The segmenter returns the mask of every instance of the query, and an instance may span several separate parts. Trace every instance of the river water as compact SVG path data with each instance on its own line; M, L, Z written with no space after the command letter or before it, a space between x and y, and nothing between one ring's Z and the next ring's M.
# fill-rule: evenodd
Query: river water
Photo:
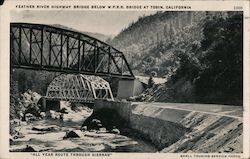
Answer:
M11 143L10 147L10 151L22 151L27 145L40 152L157 152L157 150L152 144L137 138L121 135L104 132L92 131L80 131L80 128L84 120L73 120L63 121L59 119L48 119L44 119L26 124L27 123L22 123L22 125L15 128L25 137L16 139ZM78 134L81 138L73 138L63 139L67 131L72 130ZM44 128L53 127L53 129L49 131L40 131L32 130L33 127L40 128Z

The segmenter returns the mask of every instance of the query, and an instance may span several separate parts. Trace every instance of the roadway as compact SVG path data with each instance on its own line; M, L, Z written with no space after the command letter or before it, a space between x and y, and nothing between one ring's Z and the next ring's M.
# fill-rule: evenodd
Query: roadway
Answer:
M224 116L237 119L242 120L243 114L243 107L241 106L227 105L209 104L202 104L184 103L170 103L152 102L134 102L131 104L135 104L141 106L154 107L165 108L175 110L179 110L191 112L196 112L214 115L220 116Z

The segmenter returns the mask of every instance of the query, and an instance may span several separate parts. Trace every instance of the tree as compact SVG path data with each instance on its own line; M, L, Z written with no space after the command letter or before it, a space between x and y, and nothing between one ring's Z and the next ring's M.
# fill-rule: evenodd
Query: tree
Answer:
M157 73L154 71L152 71L149 78L148 84L148 88L152 88L153 87L155 83L153 79L153 77L157 76Z
M204 26L204 39L201 44L203 52L200 60L204 66L202 71L201 69L199 76L196 81L196 92L199 101L206 101L213 100L213 102L227 104L242 104L243 88L242 89L243 83L243 62L242 55L243 51L242 30L242 13L238 13L236 14L231 14L226 18L217 15L212 18L208 19Z

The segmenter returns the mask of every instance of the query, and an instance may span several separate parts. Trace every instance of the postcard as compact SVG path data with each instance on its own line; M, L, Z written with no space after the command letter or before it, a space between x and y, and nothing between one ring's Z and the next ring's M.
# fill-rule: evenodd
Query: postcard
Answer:
M249 77L250 60L249 51L249 1L112 1L61 1L12 0L4 2L0 9L1 39L0 46L1 50L0 59L1 91L0 95L1 109L0 121L1 129L0 137L1 141L0 152L0 159L25 158L105 158L109 159L126 158L150 159L155 158L180 158L184 159L195 158L216 158L245 159L250 157L249 115Z

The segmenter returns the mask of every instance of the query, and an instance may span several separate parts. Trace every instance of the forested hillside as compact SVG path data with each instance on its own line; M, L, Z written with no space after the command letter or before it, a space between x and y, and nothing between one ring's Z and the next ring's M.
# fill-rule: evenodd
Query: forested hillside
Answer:
M175 60L173 55L176 50L189 48L192 44L196 45L202 38L202 28L200 19L202 19L207 14L204 12L159 12L153 15L145 17L140 17L137 22L132 23L129 27L125 29L118 35L113 39L112 44L113 45L124 52L132 66L133 70L141 74L150 74L150 72L154 70L160 75L166 75L171 70L171 66L175 65Z
M173 94L178 96L183 100L176 100L182 102L189 101L193 102L233 104L242 104L242 16L242 12L160 12L146 17L142 17L125 29L113 39L111 44L123 51L128 59L135 74L150 75L153 70L159 76L166 76L169 80L167 88L171 88L175 90ZM187 94L191 95L184 98ZM178 92L183 89L183 92Z
M69 27L59 24L55 24L52 26L68 30L74 31L85 34L89 36L93 37L99 40L104 41L111 39L113 37L110 35L105 35L100 33L90 32L82 31Z

